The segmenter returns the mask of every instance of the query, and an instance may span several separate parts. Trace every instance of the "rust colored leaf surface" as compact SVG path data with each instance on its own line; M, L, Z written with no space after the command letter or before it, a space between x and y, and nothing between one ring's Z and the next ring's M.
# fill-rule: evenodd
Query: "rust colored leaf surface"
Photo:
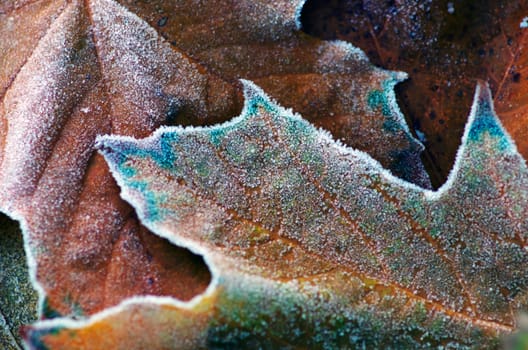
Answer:
M401 108L415 130L424 135L423 141L426 147L425 162L434 185L439 186L444 182L451 168L459 144L476 80L483 80L489 83L493 94L497 113L517 144L522 155L528 157L528 120L527 103L528 75L526 71L528 57L527 44L527 29L520 28L520 23L528 13L528 3L524 1L397 1L367 1L346 0L318 1L307 1L303 16L303 22L307 31L322 38L346 40L363 49L374 63L387 69L403 70L409 74L409 79L398 87L397 92Z
M290 1L260 2L128 2L119 3L110 0L38 1L1 1L0 9L0 209L21 222L30 250L29 263L34 281L40 293L42 317L70 315L79 317L99 311L134 295L163 295L188 300L206 289L211 276L201 258L152 234L139 223L131 207L119 198L119 191L102 157L93 153L94 139L102 133L146 137L162 124L210 124L231 118L239 112L242 102L241 87L236 78L244 77L253 79L284 105L302 113L355 147L366 150L401 177L427 187L429 180L419 160L422 147L411 135L395 102L393 86L404 77L403 73L389 72L373 67L359 50L345 43L320 41L299 32L298 18L301 2ZM152 26L167 28L157 32Z
M98 145L122 189L122 197L133 205L143 223L160 236L203 255L214 276L206 293L189 303L151 298L137 298L81 323L65 320L43 321L27 331L27 344L55 349L140 349L147 347L163 349L240 348L383 348L428 349L448 345L452 348L496 348L495 336L514 331L516 314L528 308L528 218L525 211L528 204L528 167L495 115L489 89L479 84L452 174L442 187L434 192L399 180L364 152L342 146L324 132L275 103L253 83L245 82L246 103L241 116L221 125L204 128L165 127L143 140L120 136L99 137Z
M418 157L423 147L410 134L394 98L393 86L406 78L405 74L380 70L372 67L361 51L343 42L324 41L308 36L300 31L300 12L304 1L283 0L263 3L254 2L208 1L190 4L180 1L170 2L157 0L153 1L120 1L123 5L146 21L178 51L183 51L210 72L239 87L238 79L242 78L254 81L282 104L301 114L316 125L330 131L336 138L353 147L366 151L400 177L428 188L430 183ZM198 121L179 117L178 124L202 124ZM224 121L237 114L222 117Z

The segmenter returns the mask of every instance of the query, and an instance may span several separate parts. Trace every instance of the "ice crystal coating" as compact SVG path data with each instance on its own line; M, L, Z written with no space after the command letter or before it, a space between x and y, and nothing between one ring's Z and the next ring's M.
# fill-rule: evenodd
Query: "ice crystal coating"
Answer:
M360 3L353 1L319 1L307 2L303 14L305 29L310 34L327 39L340 39L350 42L364 50L374 64L387 69L403 70L409 74L409 80L398 88L399 101L406 117L419 136L418 130L426 136L426 149L423 159L434 186L439 186L444 183L452 167L467 118L467 111L472 102L475 82L478 78L489 83L494 99L496 113L508 132L516 142L517 148L524 158L528 158L528 81L524 67L528 67L528 32L519 26L528 12L528 1L491 2L485 6L477 6L471 1L400 0L396 1L371 0ZM449 2L454 13L448 13Z
M528 28L528 17L524 17L521 22L520 24L520 28L523 29Z
M26 257L24 253L22 235L16 222L7 218L6 216L0 214L0 348L4 350L20 350L22 346L22 340L18 330L20 326L33 322L37 319L36 307L37 303L37 296L35 290L32 288L27 269Z
M513 330L515 313L527 308L528 260L527 242L528 168L495 115L488 87L479 85L456 163L447 183L435 193L400 180L366 154L335 142L328 134L272 101L261 89L245 81L246 104L241 115L228 123L206 128L163 127L142 141L120 136L99 137L97 144L122 189L122 196L135 207L143 223L160 236L203 255L214 276L206 293L188 303L150 298L132 300L82 323L63 321L44 322L29 332L29 344L45 344L53 349L113 347L139 349L145 344L159 348L265 348L270 346L324 348L360 347L429 348L449 342L451 347L494 347L493 336ZM135 323L148 330L137 336Z
M254 78L284 104L314 118L322 116L320 122L358 147L368 150L384 164L408 179L427 186L428 179L419 160L422 147L410 134L395 103L393 85L404 78L404 73L389 72L373 67L362 52L345 43L320 41L299 32L299 12L303 1L260 1L138 2L104 0L72 1L8 1L0 2L0 201L0 210L20 221L24 232L31 273L40 295L40 311L44 318L62 315L86 316L136 295L169 295L187 301L207 287L211 275L202 264L183 263L191 254L148 232L138 221L132 209L118 197L118 189L101 156L93 153L94 138L103 133L146 137L162 124L209 124L230 118L238 113L242 104L240 77ZM148 6L159 6L175 15L163 27L179 33L170 43L142 18L154 13ZM368 104L368 95L377 96Z

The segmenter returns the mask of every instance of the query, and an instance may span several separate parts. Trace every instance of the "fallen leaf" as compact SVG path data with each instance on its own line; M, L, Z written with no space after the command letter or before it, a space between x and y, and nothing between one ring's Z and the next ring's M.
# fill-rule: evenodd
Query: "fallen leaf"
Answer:
M422 136L426 149L424 161L434 185L439 186L444 182L452 166L464 127L475 84L478 79L488 81L494 96L496 111L504 125L516 142L519 150L524 157L528 157L528 119L526 93L528 78L526 70L528 57L526 48L528 33L519 25L528 13L528 1L497 1L477 2L469 0L452 1L448 0L416 2L411 0L395 1L374 0L370 1L342 0L322 1L307 1L303 11L303 22L308 33L328 40L335 39L345 40L364 50L374 64L387 69L394 69L408 72L409 79L397 87L398 102L410 123Z
M225 120L237 114L242 104L241 88L236 79L242 77L254 79L285 105L305 114L354 146L368 151L397 174L427 187L429 180L419 160L422 147L411 135L395 102L393 86L404 78L404 73L389 72L373 67L360 50L341 42L327 42L312 38L299 31L298 14L302 2L191 2L152 2L175 15L168 20L181 35L170 43L131 10L144 15L140 7L148 3L123 1L123 6L112 0L68 1L35 1L2 1L0 10L0 209L21 222L29 249L30 272L40 296L40 312L43 317L66 315L81 317L92 314L134 295L166 295L187 301L207 288L211 276L201 258L158 237L140 225L132 209L119 198L117 188L101 156L93 153L93 144L97 135L110 133L144 138L163 124L209 124Z
M300 117L277 105L252 83L245 82L246 104L241 115L228 123L206 128L163 127L142 141L117 135L98 138L98 145L122 189L122 197L135 207L142 222L158 235L203 256L214 276L206 293L186 304L169 299L137 298L82 322L58 320L41 322L27 332L27 340L34 348L69 349L113 349L284 348L438 348L497 348L496 336L514 331L516 313L528 309L528 218L525 212L528 202L528 167L495 115L489 89L479 84L456 162L447 182L437 191L426 190L396 178L365 153L344 146Z
M422 148L413 139L409 139L408 128L394 100L393 85L405 77L399 73L380 72L364 60L364 54L344 42L320 41L299 31L301 10L305 1L282 0L264 4L254 3L204 2L190 6L185 2L169 2L161 0L121 2L133 12L144 19L176 48L184 51L208 69L234 84L241 78L254 81L283 105L292 108L316 125L330 131L335 137L350 146L366 151L400 177L426 187L430 186L429 178L424 172L418 157ZM231 9L226 15L218 13L217 8ZM373 115L372 106L377 110Z

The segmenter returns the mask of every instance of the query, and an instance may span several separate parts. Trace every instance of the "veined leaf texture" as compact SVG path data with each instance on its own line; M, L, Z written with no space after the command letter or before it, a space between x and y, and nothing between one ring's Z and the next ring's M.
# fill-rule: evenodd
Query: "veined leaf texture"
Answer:
M528 192L525 161L496 118L488 87L479 84L457 161L445 185L433 192L419 157L423 146L413 138L396 103L393 88L406 74L373 67L361 51L344 42L318 40L299 31L302 1L154 2L94 0L90 1L4 1L0 6L0 36L10 38L1 44L0 185L1 210L22 223L31 276L40 296L39 313L45 319L25 330L26 347L38 349L165 348L236 348L495 347L499 336L515 330L516 314L526 308L526 208Z

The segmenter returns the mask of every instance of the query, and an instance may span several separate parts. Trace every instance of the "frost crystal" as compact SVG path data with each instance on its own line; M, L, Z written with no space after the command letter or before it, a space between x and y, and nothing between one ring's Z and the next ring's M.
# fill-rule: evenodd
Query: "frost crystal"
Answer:
M454 4L453 2L448 2L447 6L447 10L449 14L454 14L455 11Z
M340 145L297 115L280 107L251 82L244 82L246 102L242 115L227 123L207 128L161 128L151 137L141 140L119 136L107 136L98 139L98 145L122 189L122 196L134 206L145 224L163 237L203 255L214 276L206 293L187 304L149 300L136 300L94 318L86 323L43 323L39 326L52 344L68 344L69 337L90 346L90 334L110 325L127 324L141 315L144 328L169 327L174 335L170 341L180 342L184 339L192 347L243 345L248 339L263 347L272 344L335 348L342 344L353 347L365 337L352 338L356 321L366 330L374 318L380 325L380 337L393 335L392 344L404 348L429 347L455 338L461 347L483 341L475 335L511 331L514 324L512 310L526 308L528 219L523 211L528 204L528 168L495 116L488 87L479 86L454 168L446 184L436 192L423 189L394 177L366 154ZM127 332L112 326L113 340L103 341L106 346L127 341ZM429 334L428 342L420 343L406 337L416 329ZM159 318L151 318L154 309L161 320L172 319L171 326L162 326ZM181 321L181 317L192 318L192 327ZM55 326L70 327L64 332Z
M520 28L528 28L528 17L524 17L521 22L520 24Z

